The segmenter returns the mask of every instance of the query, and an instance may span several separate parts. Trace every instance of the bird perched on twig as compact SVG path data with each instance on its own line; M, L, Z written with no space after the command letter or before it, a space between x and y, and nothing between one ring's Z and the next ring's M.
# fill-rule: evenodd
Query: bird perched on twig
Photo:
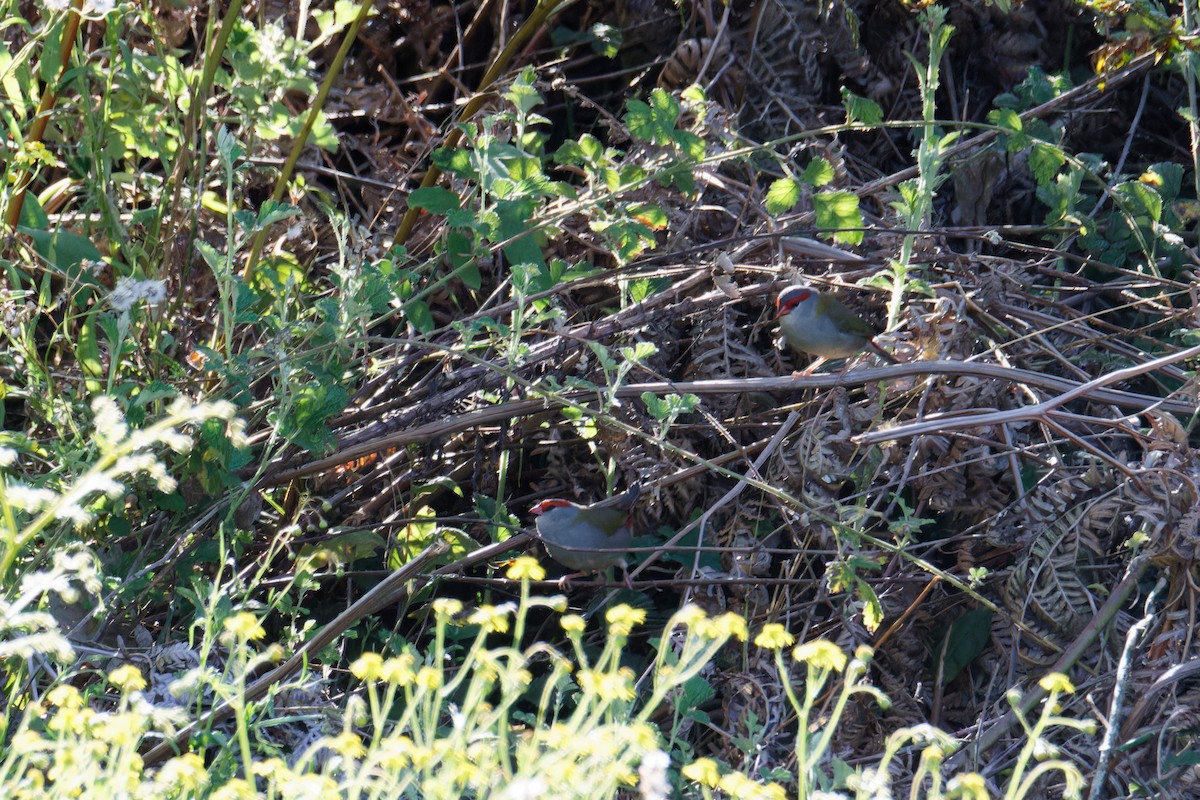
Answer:
M847 358L866 349L894 364L900 362L873 342L875 333L871 327L833 296L819 292L805 284L786 287L777 297L776 316L784 340L790 348L798 353L818 356L817 360L800 374L810 374L826 361L832 359Z
M543 500L532 507L537 532L550 556L560 563L583 574L600 571L616 565L625 566L624 558L632 540L631 511L640 493L640 487L636 484L621 495L587 506L560 499Z

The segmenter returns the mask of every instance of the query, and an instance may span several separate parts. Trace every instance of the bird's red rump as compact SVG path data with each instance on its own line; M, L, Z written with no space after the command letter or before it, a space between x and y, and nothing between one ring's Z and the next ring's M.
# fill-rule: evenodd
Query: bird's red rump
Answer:
M561 499L548 499L539 502L530 509L530 513L534 515L539 515L548 511L553 508L564 507L571 505L568 501Z

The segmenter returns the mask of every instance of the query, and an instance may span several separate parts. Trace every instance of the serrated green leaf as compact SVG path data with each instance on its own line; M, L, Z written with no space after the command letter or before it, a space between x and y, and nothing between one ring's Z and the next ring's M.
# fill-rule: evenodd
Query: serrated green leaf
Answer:
M430 186L413 190L408 197L409 206L423 209L431 213L445 215L461 209L461 201L457 194L443 187Z
M1124 210L1134 215L1145 215L1152 221L1156 222L1160 220L1162 211L1162 199L1152 187L1140 181L1126 181L1114 187L1114 194L1121 200Z
M1028 163L1037 183L1044 184L1051 182L1058 171L1066 161L1065 156L1059 147L1041 142L1034 142L1030 152Z
M669 412L667 402L651 392L645 392L640 396L651 416L660 421L664 420Z
M631 203L628 207L629 214L653 230L663 230L669 225L669 219L665 211L657 205L645 203Z
M800 199L800 183L793 178L782 178L773 182L769 188L766 197L766 210L771 214L779 214L791 210Z
M628 361L635 363L641 363L647 358L658 352L658 347L651 342L642 341L631 347L622 347L621 352L622 356Z
M813 197L816 225L819 230L830 231L834 241L850 244L860 244L864 237L862 217L857 196L847 191L820 192ZM856 230L837 230L839 229L858 229Z
M268 199L259 210L255 224L255 229L261 229L280 221L300 215L300 210L295 206L277 201Z
M834 170L829 162L825 159L821 157L816 157L806 167L801 176L802 181L812 186L817 187L824 186L833 180L835 176Z
M505 98L525 115L534 108L543 103L543 98L536 90L527 79L529 75L523 73L511 86L508 92L504 93Z
M1013 109L1005 108L998 108L988 113L987 119L1001 130L1001 138L1007 151L1011 153L1020 152L1030 145L1029 135L1025 132L1024 124L1020 116Z
M883 120L883 111L879 104L872 100L858 95L843 87L841 93L847 117L847 124L879 125Z

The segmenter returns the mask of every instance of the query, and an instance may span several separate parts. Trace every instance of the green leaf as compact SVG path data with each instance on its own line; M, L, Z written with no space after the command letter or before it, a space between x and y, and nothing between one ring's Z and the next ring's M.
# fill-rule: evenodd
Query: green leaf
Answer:
M544 236L543 232L529 227L532 211L532 203L501 203L497 210L501 215L500 238L509 242L501 247L504 254L512 265L527 264L534 265L541 273L546 273L546 265L539 241ZM543 287L540 291L552 287Z
M349 393L339 385L319 382L314 380L293 390L293 404L283 409L287 415L273 414L273 420L279 433L284 439L289 440L310 453L321 454L329 452L335 443L335 438L327 426L328 420L343 410L349 400Z
M533 81L537 78L531 67L526 67L504 95L506 99L516 107L522 114L526 114L537 106L543 103L543 99L533 86Z
M513 180L520 181L525 181L543 177L540 160L531 156L525 156L512 159L508 162L508 167L509 175Z
M86 261L97 262L102 261L102 254L88 238L64 229L53 231L29 229L22 226L18 229L32 240L35 251L64 274L73 278L83 277L80 268ZM88 283L96 283L93 279Z
M659 206L647 203L631 203L627 209L628 213L639 221L654 230L663 230L668 226L669 220L665 211Z
M1011 153L1020 152L1030 145L1030 140L1024 129L1024 124L1019 115L1013 109L1001 108L988 112L987 119L1000 129L1001 137L1007 151Z
M465 285L474 290L479 290L482 285L482 276L479 269L478 260L475 255L473 240L459 231L452 230L447 233L446 242L446 253L455 272Z
M618 53L623 42L623 32L618 28L605 23L595 23L590 30L592 38L592 50L608 58L615 58Z
M46 230L51 227L50 219L35 195L27 194L23 204L20 217L18 223L19 229Z
M420 334L428 334L437 328L427 303L419 300L412 300L404 304L403 311L406 319Z
M954 621L939 642L934 651L935 673L937 664L941 663L942 686L947 685L973 660L981 653L989 640L991 632L991 623L994 612L986 608L979 608L967 612Z
M813 197L817 229L830 232L835 241L850 244L860 244L864 237L862 216L859 207L858 197L849 191L821 192ZM848 228L858 230L836 230Z
M707 150L707 144L702 137L690 131L674 131L671 137L677 146L691 161L696 162L703 160ZM688 174L691 174L689 169Z
M680 689L680 694L675 705L676 708L682 708L693 709L705 705L716 696L716 691L706 679L700 676L695 676L684 683Z
M1154 186L1163 199L1169 201L1175 201L1180 194L1184 170L1182 165L1169 162L1159 162L1150 166L1140 179Z
M847 117L847 124L854 124L858 123L872 126L880 124L883 120L883 111L879 104L872 100L858 95L843 87L841 93Z
M434 164L440 169L455 176L474 181L478 181L478 174L471 155L466 149L458 148L449 151L443 148L434 151L431 158Z
M675 125L681 110L679 104L665 91L656 88L651 94L649 103L638 100L631 100L627 103L626 124L635 139L656 144L666 144L673 140L673 134L682 132L675 131ZM677 141L686 150L685 145Z
M641 398L647 407L649 413L657 420L661 421L666 419L669 413L669 407L667 401L650 392L643 392Z
M1066 157L1059 147L1041 142L1034 142L1029 157L1029 165L1038 184L1047 184L1051 182L1058 171L1066 161Z
M654 287L654 282L649 279L643 279L632 280L629 285L629 294L630 298L633 303L639 303L643 301L653 293Z
M661 422L684 414L691 413L699 403L700 399L697 395L689 393L684 395L669 393L661 398L649 392L644 392L641 397L651 415L657 420Z
M76 358L82 372L90 378L100 378L104 376L105 372L100 352L96 313L92 312L86 317L80 327L78 337L78 344L76 348Z
M663 552L662 560L673 562L691 568L696 560L701 530L701 526L697 525L680 539L672 549ZM664 527L659 529L657 534L634 537L633 546L637 548L661 546L663 542L673 537L676 531ZM699 564L701 568L708 567L718 571L722 569L719 555L709 547L699 553ZM701 511L697 509L693 513L693 517L698 517Z
M1162 199L1152 187L1140 181L1126 181L1114 187L1113 192L1121 202L1124 210L1136 216L1143 215L1155 222L1160 221L1162 210Z
M800 183L792 178L782 178L773 182L768 190L766 200L766 208L769 214L778 214L783 213L793 208L800 198Z
M268 199L259 210L255 224L255 230L262 229L277 222L300 215L300 210L295 206Z
M658 348L654 343L642 341L631 347L623 347L620 352L627 361L637 364L641 363L647 358L658 352Z
M313 569L322 566L346 566L360 560L370 558L385 548L386 540L373 530L354 530L343 532L331 530L327 539L319 544L307 544L300 547L296 557L296 563L303 568Z
M443 187L431 187L414 189L410 194L408 200L409 206L423 209L431 213L446 215L454 211L461 210L461 201L457 194Z
M876 594L870 584L860 578L856 578L856 593L863 604L862 615L864 628L870 633L874 633L882 623L884 616L881 604Z
M834 170L830 164L826 159L819 157L813 159L806 167L801 176L802 181L812 186L817 187L824 186L833 180L835 176Z
M437 534L439 527L434 509L428 506L422 506L415 511L414 517L399 533L397 540L399 547L388 554L387 565L389 569L397 569L407 563L429 545Z
M162 493L151 489L150 495L151 505L162 510L180 513L184 511L188 508L188 504L181 494L177 491L169 493Z

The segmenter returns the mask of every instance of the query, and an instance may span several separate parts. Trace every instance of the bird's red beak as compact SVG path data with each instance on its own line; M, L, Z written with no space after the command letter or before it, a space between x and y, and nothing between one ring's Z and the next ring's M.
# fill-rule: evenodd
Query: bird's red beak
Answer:
M530 509L530 513L536 516L540 515L556 507L561 507L569 505L567 501L559 499L549 499L538 502Z

